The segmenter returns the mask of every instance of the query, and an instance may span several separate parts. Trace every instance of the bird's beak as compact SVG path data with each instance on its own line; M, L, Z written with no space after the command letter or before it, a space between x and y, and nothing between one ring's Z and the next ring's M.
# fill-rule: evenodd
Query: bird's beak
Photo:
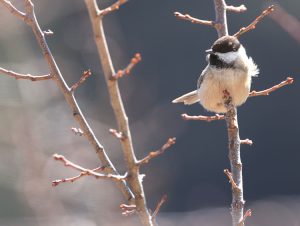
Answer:
M209 54L214 52L213 51L212 49L207 49L209 50L204 51Z

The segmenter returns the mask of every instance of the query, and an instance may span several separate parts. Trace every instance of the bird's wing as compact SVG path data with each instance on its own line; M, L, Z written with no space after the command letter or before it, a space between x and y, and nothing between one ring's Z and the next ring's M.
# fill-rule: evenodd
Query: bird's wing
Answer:
M199 90L203 81L205 75L209 67L209 64L202 72L198 79L197 84L197 90Z

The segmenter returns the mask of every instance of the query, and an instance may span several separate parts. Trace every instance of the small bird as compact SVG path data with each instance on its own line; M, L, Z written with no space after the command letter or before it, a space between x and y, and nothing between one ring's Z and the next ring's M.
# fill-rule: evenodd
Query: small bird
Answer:
M225 113L227 110L224 101L224 92L228 93L232 99L232 104L236 107L241 105L245 102L249 95L252 77L258 75L259 69L252 59L247 56L245 48L243 46L235 36L223 36L214 42L211 48L205 52L208 53L206 58L208 62L207 67L202 72L198 80L197 86L197 90L188 93L179 97L172 101L174 103L182 103L189 105L199 102L206 110L217 113Z

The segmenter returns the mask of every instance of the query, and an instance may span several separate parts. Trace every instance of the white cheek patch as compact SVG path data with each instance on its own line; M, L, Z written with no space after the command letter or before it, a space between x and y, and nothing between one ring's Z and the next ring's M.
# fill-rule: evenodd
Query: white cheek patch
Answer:
M243 59L243 57L247 58L246 52L244 47L242 46L241 45L237 52L220 53L215 53L219 58L225 62L230 64L234 62L238 57L242 57Z
M235 61L238 57L238 52L228 52L226 53L215 53L221 60L225 62L230 64L231 63Z

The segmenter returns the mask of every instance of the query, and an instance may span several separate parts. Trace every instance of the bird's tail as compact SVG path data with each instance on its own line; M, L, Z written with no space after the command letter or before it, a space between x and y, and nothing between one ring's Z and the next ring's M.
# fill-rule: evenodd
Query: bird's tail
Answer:
M191 105L195 103L199 102L199 98L197 94L197 90L193 90L195 91L190 92L179 97L173 100L172 103L184 103L186 105Z

